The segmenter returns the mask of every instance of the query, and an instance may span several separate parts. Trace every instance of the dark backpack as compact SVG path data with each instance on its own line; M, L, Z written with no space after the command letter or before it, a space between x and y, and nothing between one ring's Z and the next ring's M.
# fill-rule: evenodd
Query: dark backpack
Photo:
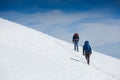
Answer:
M73 37L73 42L78 42L79 41L79 37L78 33L75 33Z
M78 33L75 33L74 35L75 37L79 37Z

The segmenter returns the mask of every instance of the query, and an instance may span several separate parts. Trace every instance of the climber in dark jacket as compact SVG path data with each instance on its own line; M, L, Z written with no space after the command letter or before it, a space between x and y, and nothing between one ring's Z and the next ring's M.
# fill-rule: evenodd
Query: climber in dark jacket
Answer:
M73 40L72 40L74 44L74 49L76 52L76 49L79 53L78 43L79 41L79 37L78 33L75 33L73 36Z
M85 41L83 47L83 54L85 57L87 61L88 66L90 62L90 56L92 53L92 49L89 43L89 41Z

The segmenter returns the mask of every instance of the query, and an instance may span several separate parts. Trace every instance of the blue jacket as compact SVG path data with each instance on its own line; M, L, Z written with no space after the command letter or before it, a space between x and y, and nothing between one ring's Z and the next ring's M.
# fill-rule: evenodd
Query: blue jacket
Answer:
M89 53L90 55L92 53L92 49L89 43L89 41L85 41L84 45L83 46L83 54Z

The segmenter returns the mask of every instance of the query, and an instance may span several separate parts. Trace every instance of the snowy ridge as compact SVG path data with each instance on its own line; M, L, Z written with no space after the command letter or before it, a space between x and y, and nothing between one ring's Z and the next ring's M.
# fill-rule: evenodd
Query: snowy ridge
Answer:
M0 80L120 80L120 60L102 54L94 51L91 57L91 64L88 66L84 57L82 54L82 48L80 47L79 46L80 52L75 52L73 49L73 44L54 38L48 35L26 27L0 18Z

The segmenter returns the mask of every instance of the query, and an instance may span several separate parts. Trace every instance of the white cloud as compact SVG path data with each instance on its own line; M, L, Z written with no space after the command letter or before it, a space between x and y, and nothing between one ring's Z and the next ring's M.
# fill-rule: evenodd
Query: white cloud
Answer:
M109 44L118 43L120 42L120 36L119 38L120 33L119 29L120 30L119 24L118 26L113 25L115 26L107 24L102 23L104 24L100 23L85 23L87 24L83 24L84 28L84 30L81 30L79 31L81 35L82 41L83 42L85 40L90 40L93 46L96 47L105 45Z
M120 22L120 18L116 19L101 13L84 12L74 13L64 13L63 11L59 10L55 10L47 12L42 12L31 14L27 14L12 12L0 13L0 16L4 14L6 16L7 14L10 18L11 19L13 18L15 22L28 26L46 33L58 38L65 40L70 42L75 31L76 32L80 33L80 45L82 46L84 41L87 40L89 40L94 48L96 47L100 47L106 45L108 45L116 43L120 43L120 36L119 38L120 32L120 26L119 28Z

